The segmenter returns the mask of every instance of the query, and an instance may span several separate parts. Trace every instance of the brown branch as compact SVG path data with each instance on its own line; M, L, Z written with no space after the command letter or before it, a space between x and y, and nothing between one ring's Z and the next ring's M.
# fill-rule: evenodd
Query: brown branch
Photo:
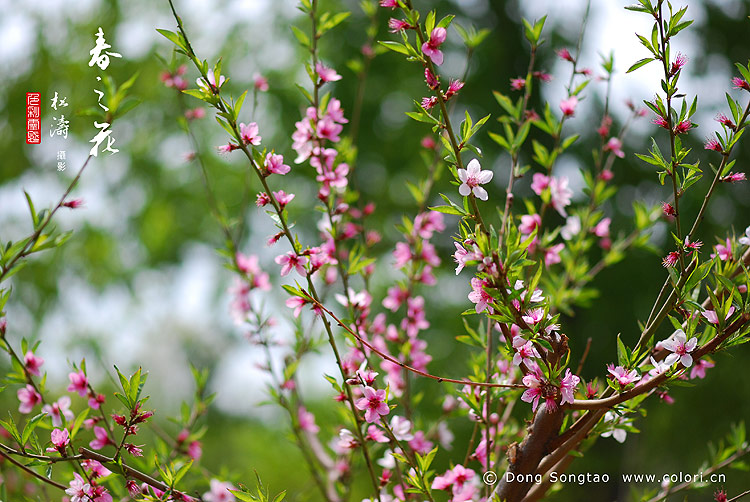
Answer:
M83 447L77 449L82 458L94 460L98 461L103 464L109 464L121 468L124 475L134 478L147 484L152 487L164 492L171 492L183 496L188 496L183 492L178 491L148 475L129 466L123 463L118 463L112 458L98 453Z
M40 474L19 462L6 453L0 449L0 455L22 470L36 478L44 482L62 490L67 490L69 486L63 485L44 476Z
M529 427L528 433L520 445L512 444L509 448L509 464L506 474L514 474L512 482L508 480L508 476L504 475L493 491L488 500L498 500L506 502L519 502L527 492L534 481L524 476L520 481L514 476L534 472L545 455L549 453L550 442L557 436L563 421L564 413L559 406L553 410L548 410L545 402L538 407L533 423Z

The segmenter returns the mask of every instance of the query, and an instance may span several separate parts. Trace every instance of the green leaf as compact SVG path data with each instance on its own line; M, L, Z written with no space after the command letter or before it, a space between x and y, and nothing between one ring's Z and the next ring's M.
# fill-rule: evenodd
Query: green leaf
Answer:
M438 22L437 27L448 28L455 17L454 15L447 15Z
M34 229L36 229L39 223L39 219L34 207L31 197L24 189L24 194L26 198L29 209L32 217L33 225Z
M406 55L410 54L407 48L404 44L393 41L379 41L378 43L383 46L392 51Z
M190 461L183 465L175 474L173 484L175 485L186 475L193 463L193 460L190 460Z
M248 92L248 90L246 90L237 100L234 106L234 115L235 121L237 120L238 116Z
M44 412L37 415L27 422L24 428L22 435L20 444L25 445L29 439L33 431L42 419L48 415Z
M618 364L626 369L629 365L629 358L628 351L626 347L622 341L619 333L617 339L617 348Z
M656 60L655 59L655 58L650 57L648 58L644 58L638 61L631 66L626 72L627 73L633 72L634 71L639 68L644 66L649 63Z
M300 44L307 48L311 47L310 43L310 39L308 35L296 26L292 25L291 28L295 36Z
M182 36L174 32L168 30L162 29L157 28L156 31L180 48L187 52L186 46L184 43Z

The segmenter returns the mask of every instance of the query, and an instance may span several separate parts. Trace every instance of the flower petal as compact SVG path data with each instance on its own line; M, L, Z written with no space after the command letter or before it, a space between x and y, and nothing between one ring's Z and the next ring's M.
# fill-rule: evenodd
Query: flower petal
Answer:
M485 201L488 200L488 194L484 188L477 186L473 188L473 192L475 196L481 200Z

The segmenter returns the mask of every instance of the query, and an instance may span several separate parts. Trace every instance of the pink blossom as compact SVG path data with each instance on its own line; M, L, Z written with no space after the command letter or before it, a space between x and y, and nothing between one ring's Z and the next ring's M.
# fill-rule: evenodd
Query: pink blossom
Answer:
M427 440L423 431L416 431L412 440L408 442L409 445L412 450L423 455L429 453L433 446L433 444L431 441Z
M282 210L295 198L295 194L288 194L282 190L272 192Z
M652 123L653 123L658 126L667 129L669 129L669 124L667 120L663 117L661 116L657 116L656 118L652 119Z
M678 123L674 128L674 133L677 134L684 134L688 132L693 127L694 127L690 120L686 119Z
M51 441L54 447L55 448L47 448L47 452L54 452L56 451L62 454L70 443L69 433L67 429L58 429L56 428L51 431Z
M390 18L388 22L389 30L392 34L403 30L412 28L411 24L406 21L399 19L394 18Z
M650 362L653 367L648 373L648 378L653 378L670 370L670 364L667 364L665 360L657 361L651 355ZM645 377L643 381L646 381Z
M322 82L332 82L337 81L343 78L332 68L324 66L322 63L318 62L316 65L315 69Z
M544 258L545 266L547 267L561 262L560 252L564 249L565 245L564 243L559 243L544 250Z
M372 386L375 380L379 373L372 370L368 368L364 370L358 370L356 373L362 382L366 385Z
M574 59L567 48L562 48L558 50L557 49L556 54L562 59L570 62L574 62Z
M58 401L51 404L47 404L42 407L42 411L51 417L52 422L55 427L62 427L62 417L64 417L67 422L73 420L74 416L73 412L69 409L71 404L71 399L67 396L63 396L58 399Z
M343 109L341 107L341 101L335 98L331 98L329 102L326 110L326 114L329 118L335 122L342 124L348 123L348 119L345 118Z
M203 77L199 77L196 82L198 86L206 92L217 93L226 80L224 76L219 75L218 84L217 83L215 71L210 71L207 73L207 77L208 83Z
M597 225L591 230L596 236L602 238L610 236L610 230L611 218L605 217L597 223Z
M288 253L276 257L274 261L282 267L280 274L281 276L285 276L290 273L292 269L296 269L297 273L304 277L306 276L305 266L308 261L308 257L306 256L299 255L293 251L289 251Z
M397 269L401 268L409 262L413 258L411 249L407 243L401 242L397 242L395 248L393 252L393 256L395 259L394 267Z
M76 209L84 205L84 200L80 198L76 199L73 199L63 202L62 206L67 208Z
M468 481L474 477L475 473L472 469L465 468L461 464L457 464L453 469L447 470L443 475L435 477L432 484L432 489L439 490L446 490L450 489L453 491L454 495L462 490L465 485L469 484Z
M568 217L565 208L566 206L570 205L573 192L568 186L569 181L568 178L564 176L558 179L553 177L550 180L551 205L555 208L562 217Z
M542 173L535 173L532 178L531 188L537 195L541 196L544 190L550 186L550 178Z
M400 416L396 415L392 417L389 425L394 436L397 440L402 441L410 441L415 438L411 431L412 427L412 423L407 419Z
M271 173L283 175L287 174L291 170L290 166L284 164L283 156L278 154L268 153L266 156L264 167Z
M539 214L521 215L521 223L518 228L521 234L528 235L541 225L541 216Z
M90 496L92 492L91 489L91 485L84 480L78 473L74 473L74 479L69 483L69 487L64 492L71 497L69 502L91 502Z
M295 318L298 318L300 314L303 307L309 302L302 298L297 296L293 296L286 300L285 305L290 308L294 309L293 314Z
M107 446L107 445L114 444L112 440L108 435L107 430L99 426L95 426L94 431L95 439L90 442L89 445L93 450L99 450Z
M463 196L468 196L473 193L474 196L485 201L489 198L485 189L478 185L489 183L493 177L493 172L488 170L483 171L479 162L477 159L472 159L468 164L466 169L458 169L458 178L462 183L459 187L459 193Z
M331 117L325 116L317 123L317 135L322 139L327 139L330 141L335 143L340 141L340 137L339 135L343 130L343 126L334 121Z
M312 153L313 149L313 133L314 131L309 118L306 118L295 123L296 129L292 135L293 143L292 148L296 151L298 155L294 162L298 164L308 159Z
M70 384L67 388L67 392L76 392L82 397L86 397L88 390L88 380L82 370L77 372L73 372L69 373Z
M741 78L737 77L733 77L732 79L732 83L735 89L743 89L749 91L750 91L750 84L745 80Z
M662 202L662 210L665 216L668 217L672 217L676 216L676 211L672 205L666 202Z
M425 239L430 239L433 235L434 232L441 232L445 229L445 225L442 213L435 211L431 211L418 214L414 221L414 232L422 238Z
M600 126L597 130L597 133L603 138L608 137L612 123L612 118L608 115L604 115L601 122Z
M489 303L493 301L493 297L484 290L484 286L488 284L484 281L475 277L471 279L472 292L469 293L468 298L471 301L476 304L475 309L477 314L487 309Z
M262 138L259 134L259 128L257 123L253 122L248 124L240 123L240 134L241 138L245 144L258 145L260 144Z
M661 342L661 347L673 353L664 358L664 363L670 366L679 360L685 368L692 366L693 359L690 353L697 347L697 337L692 337L688 342L686 335L683 330L677 330L674 334L667 339Z
M565 117L569 117L574 115L576 107L578 103L578 98L575 96L571 96L566 99L561 101L559 106Z
M538 406L540 397L542 396L542 377L538 369L535 372L525 375L522 380L523 383L527 388L521 396L521 400L528 403L532 403L532 411L535 411Z
M517 366L523 362L527 367L531 367L534 363L531 358L539 358L540 354L539 353L531 341L527 341L523 338L519 336L514 338L512 345L516 350L512 363Z
M202 499L206 502L235 502L235 496L228 490L237 490L231 483L219 481L220 480L214 478L210 480L210 491L203 494Z
M678 52L674 60L671 65L670 70L670 75L674 75L681 70L688 60L686 56Z
M24 357L24 364L27 371L30 374L38 376L40 375L40 367L44 364L44 359L35 355L32 351L27 351Z
M666 257L663 259L662 263L665 268L674 267L677 263L679 259L680 253L676 251L675 251L668 253Z
M426 241L422 242L422 251L419 257L432 267L437 267L440 265L441 261L439 257L433 244Z
M142 445L135 445L131 443L125 443L123 446L125 450L133 456L136 457L142 457L143 455Z
M734 172L720 178L720 181L725 182L734 183L742 181L746 181L746 174L743 172Z
M299 407L298 412L298 419L300 428L304 431L310 433L315 434L319 432L319 428L316 424L314 415L303 407Z
M198 107L199 108L189 109L185 111L185 118L189 120L200 119L204 118L206 113L204 108ZM186 158L187 162L191 160L195 157L195 153L190 153Z
M262 272L258 263L258 257L255 255L245 255L239 252L237 252L235 256L236 263L239 270L243 273L247 275L253 275Z
M721 113L719 113L714 119L723 125L731 129L735 129L735 125L725 114Z
M459 242L453 242L456 250L453 256L456 263L457 263L456 272L457 276L464 267L468 261L477 260L481 260L482 258L481 253L475 250L471 252L467 251Z
M713 362L705 359L699 359L696 363L691 369L690 374L691 379L699 378L701 379L705 378L706 373L706 369L712 368L716 365Z
M428 110L434 107L438 102L438 98L436 96L432 96L430 97L426 97L422 98L421 103L421 107L426 110Z
M337 454L342 455L349 453L349 451L357 447L359 444L352 432L347 429L343 428L339 431L338 438L331 441L331 447Z
M700 314L710 323L713 324L719 324L719 320L716 311L712 310L706 310ZM725 317L725 320L729 319L735 310L735 306L730 306L728 311Z
M358 410L366 410L365 416L365 420L370 423L377 422L381 416L386 416L390 410L388 406L385 402L385 390L381 389L376 390L366 385L363 392L364 396L355 403Z
M733 254L731 242L729 238L726 239L726 245L718 244L716 247L717 254L711 254L711 259L718 255L721 261L726 261L731 259Z
M126 488L131 498L139 497L142 493L141 489L135 481L129 478L126 483Z
M399 285L388 288L386 299L383 300L382 305L393 312L396 312L400 308L401 304L409 298L410 294L409 290Z
M269 89L269 84L267 78L262 75L256 72L253 76L253 82L254 88L258 91L263 92L267 92Z
M723 149L720 143L715 139L708 139L704 145L704 149L708 150L712 150L721 153L723 152Z
M19 413L27 414L31 412L35 406L41 402L42 398L41 396L32 385L28 384L24 388L18 389L17 396L20 402L19 409Z
M421 296L410 298L407 299L407 316L402 321L400 326L410 338L415 337L419 331L429 328L429 323L426 319L424 308L424 298ZM416 348L419 342L413 340L412 345L412 349ZM416 354L412 354L413 363L416 367L417 363L414 360ZM425 363L432 359L428 356L426 356L428 359L423 362Z
M225 154L240 148L237 144L230 142L228 144L217 147L218 152L222 154Z
M81 464L88 473L89 471L91 478L96 478L109 476L112 472L101 464L99 461L89 459L81 460Z
M574 400L574 396L576 388L580 382L580 378L572 373L568 367L564 377L560 383L560 389L562 397L561 404L569 403L572 404Z
M528 311L522 318L528 325L534 325L538 323L543 319L544 315L544 308L538 308Z
M615 137L611 137L608 141L604 148L604 151L610 151L615 155L620 158L624 158L625 155L622 149L622 141Z
M641 379L641 377L635 369L634 369L629 372L621 366L616 367L611 363L607 368L611 376L618 382L621 387L624 387Z
M202 455L202 450L200 441L195 440L190 443L188 447L188 455L191 459L195 461L199 459Z
M447 36L446 28L438 27L432 30L429 40L424 43L421 48L424 55L429 57L435 65L440 65L443 63L443 54L439 49L439 48L445 40Z
M524 89L526 84L526 80L523 78L520 77L516 78L511 78L510 83L511 89L516 90L522 90Z
M399 6L397 0L380 0L379 4L382 8L383 7L394 9Z
M367 433L364 439L374 441L380 443L388 443L390 440L385 434L382 429L379 428L375 425L368 425Z
M452 80L450 83L448 88L445 94L445 99L448 100L452 98L457 92L463 88L464 82L457 80Z

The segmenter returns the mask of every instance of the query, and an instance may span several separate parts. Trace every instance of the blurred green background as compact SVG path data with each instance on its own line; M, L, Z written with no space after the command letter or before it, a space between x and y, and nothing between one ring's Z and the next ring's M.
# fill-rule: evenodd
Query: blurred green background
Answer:
M254 468L273 489L287 489L292 500L314 500L306 469L285 428L288 419L275 408L258 404L265 399L264 383L255 365L263 356L245 341L228 316L230 273L222 268L220 231L211 216L197 165L184 160L191 147L175 122L181 112L178 97L158 79L165 67L156 56L171 59L171 49L154 28L175 29L166 1L59 1L0 2L0 153L0 240L16 239L30 231L21 189L28 190L39 208L56 200L86 155L95 132L91 119L78 113L96 105L97 70L86 65L98 26L122 59L113 58L106 73L120 83L139 71L132 93L142 103L114 126L116 156L103 153L90 165L74 195L86 200L85 208L59 215L58 226L76 231L67 246L41 256L13 279L14 293L8 311L10 340L41 340L50 387L63 389L68 362L87 357L92 374L102 382L113 363L126 370L141 364L151 373L147 388L162 420L191 395L188 362L211 370L211 390L219 394L208 416L203 465L251 483ZM264 142L293 160L290 135L305 103L294 82L307 82L289 24L306 25L291 1L194 1L176 2L197 53L212 62L221 55L235 97L251 86L255 72L268 77L270 92L259 94L256 108L247 100L242 120L259 122ZM600 440L570 472L695 472L708 452L705 443L723 438L732 424L750 417L750 386L746 385L748 349L744 346L717 357L717 368L694 388L673 388L674 405L650 398L647 419L635 422L640 431L621 446L611 438ZM391 52L376 56L367 75L354 184L379 206L370 224L384 234L378 270L389 273L396 223L416 210L405 184L427 175L418 144L429 129L403 115L426 93L420 67ZM519 19L550 13L538 67L555 75L542 94L554 102L561 97L569 72L552 50L575 45L586 2L416 1L417 8L457 14L456 22L492 30L470 60L468 77L455 113L468 109L475 118L500 112L490 91L509 93L509 80L525 73L528 55ZM571 339L572 361L580 358L588 336L594 340L582 377L602 376L605 364L615 359L615 335L633 343L665 276L660 256L639 250L595 279L602 296L593 305L564 320L563 329ZM712 118L723 108L734 61L746 62L749 1L691 1L689 12L698 22L674 43L691 58L680 83L689 94L700 94L698 128L690 136L696 158L709 162L701 143L716 128ZM598 54L616 50L612 106L616 127L626 117L625 99L652 99L659 78L647 71L623 75L625 69L642 56L633 33L649 23L614 2L594 2L583 48L583 62L597 71ZM247 219L243 252L259 254L275 283L279 282L266 237L274 232L266 215L252 204L257 187L238 156L219 156L214 148L227 140L210 114L193 123L217 196L233 214ZM427 339L434 373L460 375L469 350L453 340L463 330L456 315L467 307L468 276L453 276L451 231L456 220L448 218L448 231L434 240L443 261L438 288L429 290ZM615 234L631 231L633 199L656 203L669 197L649 168L631 153L646 151L649 135L660 133L645 119L635 126L625 143L626 158L615 162L615 180L623 188L607 207ZM350 62L361 60L368 21L356 1L324 2L325 8L351 10L352 17L322 40L322 58L344 77L334 91L349 117L357 94ZM699 236L709 246L727 231L741 232L750 222L750 193L746 183L720 187ZM570 176L590 162L602 106L603 83L592 83L575 119L567 127L583 135L560 165ZM332 367L326 349L302 365L311 382L304 390L327 438L339 421L331 411L329 385L318 375ZM42 92L43 132L61 112L71 123L68 139L46 135L39 147L24 143L24 93ZM627 500L628 488L613 482L606 485L571 485L548 500ZM310 168L294 166L289 189L298 195L290 214L303 225L315 200ZM484 154L483 166L495 170L490 200L501 201L510 162L483 133L476 139ZM444 73L458 78L464 71L465 54L456 31L449 32ZM436 383L419 381L416 388L425 392L426 418L437 413L443 392ZM729 470L726 487L731 494L747 488L748 472ZM472 424L457 420L451 423L458 446L466 443ZM262 301L282 319L284 296L274 292ZM701 189L682 205L683 214L694 215L700 205ZM392 38L385 30L388 13L379 8L377 40ZM70 107L55 111L48 106L54 92L67 97ZM15 390L2 393L0 408L15 410ZM658 226L652 244L664 250L668 227ZM750 156L747 141L736 152L740 171ZM58 173L56 153L65 149L67 169ZM383 298L387 281L375 282L375 304ZM441 451L436 468L444 470L451 456ZM289 339L290 324L280 323L277 336ZM455 189L442 178L435 190L450 193ZM530 195L529 180L521 181L517 195ZM715 486L689 498L702 501ZM197 73L190 67L185 78L192 84ZM485 130L500 131L492 119ZM203 104L187 98L190 107Z

